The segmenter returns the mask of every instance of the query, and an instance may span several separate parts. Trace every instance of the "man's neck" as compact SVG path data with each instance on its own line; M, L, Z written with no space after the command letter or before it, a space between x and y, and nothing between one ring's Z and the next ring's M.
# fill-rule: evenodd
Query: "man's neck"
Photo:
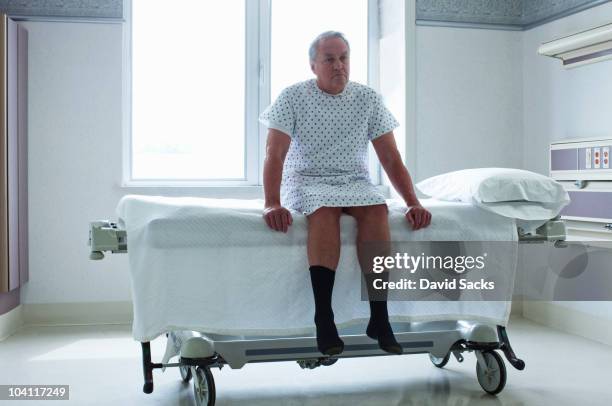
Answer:
M327 88L321 85L319 81L317 79L316 83L319 89L326 93L334 95L336 95L343 92L343 91L346 86L346 83L345 85Z

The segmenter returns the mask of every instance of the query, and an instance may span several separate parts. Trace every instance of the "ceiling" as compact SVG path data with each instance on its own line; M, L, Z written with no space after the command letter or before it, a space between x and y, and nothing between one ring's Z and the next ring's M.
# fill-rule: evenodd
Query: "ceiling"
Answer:
M416 14L417 24L424 25L459 26L514 30L525 30L587 9L605 3L611 0L416 0Z
M458 26L513 30L525 30L612 0L416 0L416 20L419 25ZM112 19L119 20L123 18L123 0L0 0L0 11L14 16L53 18ZM415 0L404 0L410 2Z

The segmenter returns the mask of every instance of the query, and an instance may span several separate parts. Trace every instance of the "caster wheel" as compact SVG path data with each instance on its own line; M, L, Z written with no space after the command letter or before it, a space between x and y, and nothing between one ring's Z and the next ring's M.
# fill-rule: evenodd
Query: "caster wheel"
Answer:
M180 366L179 369L181 377L183 382L187 383L191 380L192 376L191 368L188 366Z
M434 366L438 367L439 368L443 368L448 362L450 358L450 352L449 352L442 358L437 357L433 356L430 352L429 357Z
M481 362L477 362L476 371L478 381L483 390L492 395L495 395L501 392L505 385L507 377L505 365L503 360L495 351L487 351L481 353L485 363L486 367L481 366Z
M208 367L196 367L194 375L194 393L195 401L197 406L213 406L215 403L216 394L213 375Z

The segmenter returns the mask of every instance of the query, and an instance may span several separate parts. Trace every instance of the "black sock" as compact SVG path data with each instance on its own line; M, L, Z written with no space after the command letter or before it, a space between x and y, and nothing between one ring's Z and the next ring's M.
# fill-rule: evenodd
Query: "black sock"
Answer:
M344 345L338 334L334 321L334 317L332 307L332 295L335 276L335 271L323 266L316 265L309 267L315 304L315 315L314 319L317 332L317 343L319 351L324 354L333 355L342 352Z
M398 354L403 352L401 345L396 340L389 322L387 303L387 290L375 291L372 285L376 279L382 279L383 282L388 282L389 278L388 272L384 272L379 274L364 274L367 290L370 300L369 304L371 313L370 320L366 329L366 333L369 337L378 341L380 348L387 352Z
M387 301L371 301L369 302L371 314L371 319L378 325L390 324L389 323L387 304Z

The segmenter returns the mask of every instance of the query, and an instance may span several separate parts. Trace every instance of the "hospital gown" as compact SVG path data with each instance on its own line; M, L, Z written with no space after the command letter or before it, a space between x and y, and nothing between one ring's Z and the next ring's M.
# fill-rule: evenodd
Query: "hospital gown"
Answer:
M384 197L371 182L368 170L368 143L400 125L383 103L381 96L369 87L349 81L342 92L336 96L320 90L314 78L285 88L274 103L261 114L260 121L269 128L278 130L290 136L291 142L284 164L281 188L281 204L285 207L309 215L322 206L335 207L346 207L385 204Z

